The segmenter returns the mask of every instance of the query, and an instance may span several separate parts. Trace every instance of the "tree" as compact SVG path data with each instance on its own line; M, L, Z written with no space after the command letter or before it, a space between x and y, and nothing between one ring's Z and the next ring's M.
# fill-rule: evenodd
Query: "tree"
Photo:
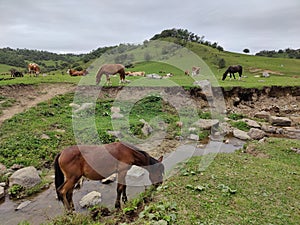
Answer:
M246 48L242 51L245 53L250 53L250 50L247 48Z

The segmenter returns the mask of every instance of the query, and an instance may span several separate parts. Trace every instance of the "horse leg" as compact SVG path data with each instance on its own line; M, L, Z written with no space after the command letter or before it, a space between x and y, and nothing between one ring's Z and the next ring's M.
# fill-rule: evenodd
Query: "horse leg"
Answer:
M127 202L126 189L125 179L128 169L127 169L125 170L124 170L118 173L118 177L117 190L117 197L115 203L115 208L119 209L120 207L121 209L121 204L120 202L121 196L123 193L123 197L122 199L124 203L125 199ZM124 194L125 192L125 196Z
M67 211L72 211L74 206L72 199L72 195L74 186L76 184L75 179L70 179L66 178L66 181L64 183L58 190L62 197L64 206L65 207Z
M127 195L126 192L126 187L128 186L124 185L123 187L122 200L124 204L128 201Z

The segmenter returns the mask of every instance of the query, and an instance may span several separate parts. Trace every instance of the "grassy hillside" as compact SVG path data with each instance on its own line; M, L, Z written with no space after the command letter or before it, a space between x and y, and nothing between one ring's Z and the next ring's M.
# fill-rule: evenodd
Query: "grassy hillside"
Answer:
M194 80L201 80L205 79L214 80L213 85L220 86L228 88L234 86L248 87L279 86L300 86L300 59L274 58L234 53L225 51L221 51L212 47L197 43L189 42L185 44L185 48L168 42L156 41L140 45L120 45L106 54L103 52L102 56L96 59L85 60L81 60L73 55L69 55L69 63L60 59L56 60L42 60L41 63L48 68L55 70L51 72L43 72L42 66L42 73L49 75L36 79L29 78L25 74L25 78L17 78L13 80L5 80L10 77L4 74L8 72L12 67L4 64L0 64L0 85L19 83L62 82L73 82L77 83L82 79L70 77L66 73L66 68L71 67L76 67L85 69L88 68L90 73L81 84L95 84L95 75L103 63L121 63L126 64L131 63L135 66L126 70L135 71L145 71L146 74L155 73L161 75L172 72L175 76L170 79L175 85L188 86L193 86ZM228 78L224 81L221 80L224 72L229 65L235 65L238 64L243 65L243 80L231 80ZM187 77L184 73L185 70L190 70L193 65L200 65L201 69L200 76L196 77ZM263 71L268 71L271 77L267 78L262 77ZM114 86L119 85L119 78L112 78ZM219 64L220 59L225 61L225 66L220 69ZM155 81L153 85L166 85L161 81ZM26 68L20 67L16 68L22 71L26 71ZM129 80L137 80L137 77L128 77ZM149 85L149 79L144 85ZM134 85L140 85L137 81ZM162 39L169 41L171 39ZM68 58L68 55L63 56Z

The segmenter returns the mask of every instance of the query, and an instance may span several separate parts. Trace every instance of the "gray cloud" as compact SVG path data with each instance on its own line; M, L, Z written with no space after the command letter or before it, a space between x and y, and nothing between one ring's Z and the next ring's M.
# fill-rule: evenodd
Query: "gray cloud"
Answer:
M0 47L38 49L59 52L88 52L102 46L116 45L120 43L138 43L150 38L155 34L169 28L184 28L199 35L204 35L208 41L216 41L227 50L240 52L247 47L253 52L265 49L276 49L289 47L300 48L299 38L300 33L299 26L300 17L298 11L300 4L299 0L288 0L284 1L274 0L259 0L245 1L225 0L217 1L189 0L183 1L179 0L151 1L129 0L125 1L117 0L89 0L85 1L59 0L40 1L32 0L19 0L5 1L0 2Z

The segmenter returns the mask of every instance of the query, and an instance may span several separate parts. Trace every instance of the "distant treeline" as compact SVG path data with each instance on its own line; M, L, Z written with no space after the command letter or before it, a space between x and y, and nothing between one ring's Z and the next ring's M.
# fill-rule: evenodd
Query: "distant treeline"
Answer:
M26 69L29 62L33 62L39 64L42 68L42 72L48 72L63 69L70 67L79 67L82 63L86 63L90 61L99 57L108 50L115 47L105 47L94 50L89 53L83 54L61 54L53 53L46 51L35 50L21 49L14 49L7 47L5 48L0 48L0 64L4 64L9 65L13 67L20 67Z
M258 56L272 57L277 58L289 58L300 59L300 49L295 50L293 49L288 48L284 50L281 49L277 51L273 50L270 51L266 50L261 51L255 54Z
M188 42L193 42L205 45L218 49L219 51L223 51L224 50L222 46L219 46L217 42L211 43L210 41L204 40L205 36L203 36L199 37L198 35L191 32L186 29L178 29L174 28L172 29L168 29L164 30L159 34L154 35L150 40L156 40L164 38L169 38L167 37L175 38L179 40L179 43L175 43L178 44L183 45L187 43Z

